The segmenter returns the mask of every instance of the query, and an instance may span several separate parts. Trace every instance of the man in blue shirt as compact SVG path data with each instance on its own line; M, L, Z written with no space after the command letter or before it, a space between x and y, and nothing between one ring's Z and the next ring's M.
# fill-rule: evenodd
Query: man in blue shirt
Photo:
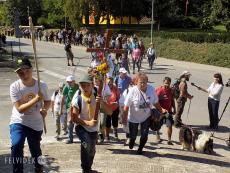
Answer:
M119 91L121 95L124 91L125 90L128 88L131 82L131 76L130 78L127 74L127 72L125 68L120 68L119 71L120 75L116 77L115 82L115 83L119 90Z

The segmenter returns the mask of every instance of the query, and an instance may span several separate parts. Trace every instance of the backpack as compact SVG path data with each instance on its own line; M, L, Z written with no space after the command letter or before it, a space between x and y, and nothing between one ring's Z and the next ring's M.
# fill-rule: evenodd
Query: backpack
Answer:
M78 92L77 103L79 107L79 115L81 113L82 103L81 91L80 88ZM94 87L94 95L96 99L97 93L97 89L98 88Z
M173 84L172 87L172 89L175 95L175 98L178 99L180 95L179 85L181 81L180 79L176 78L176 79Z

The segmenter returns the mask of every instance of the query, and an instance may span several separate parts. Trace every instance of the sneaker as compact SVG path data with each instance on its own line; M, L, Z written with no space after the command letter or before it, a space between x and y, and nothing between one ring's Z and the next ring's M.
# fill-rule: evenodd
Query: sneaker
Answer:
M114 135L117 140L118 138L118 134L117 130L114 130Z
M126 140L125 138L124 145L124 146L129 145L129 138L127 138Z
M167 143L169 145L173 145L172 141L169 140Z
M72 144L73 142L73 140L68 140L67 139L66 144Z
M104 142L104 138L103 134L99 134L98 137L98 144L102 144Z

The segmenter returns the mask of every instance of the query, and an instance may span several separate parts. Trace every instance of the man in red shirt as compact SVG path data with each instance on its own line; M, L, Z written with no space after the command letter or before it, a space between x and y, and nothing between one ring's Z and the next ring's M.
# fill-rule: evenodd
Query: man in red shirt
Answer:
M173 145L173 143L171 141L172 131L173 119L172 114L175 114L176 111L175 106L174 97L174 93L171 87L170 86L171 82L171 78L167 77L165 77L163 81L163 85L156 89L156 92L158 96L159 100L159 102L162 108L166 109L168 112L163 120L167 127L168 139L168 145ZM157 133L157 140L160 141L159 130Z

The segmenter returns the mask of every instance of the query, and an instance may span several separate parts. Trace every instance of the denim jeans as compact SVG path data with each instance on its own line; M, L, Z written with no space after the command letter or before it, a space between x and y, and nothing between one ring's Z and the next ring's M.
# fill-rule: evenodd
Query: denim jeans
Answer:
M73 132L74 124L71 120L70 122L71 118L71 108L67 109L68 122L67 125L68 123L67 129L68 127L68 140L72 142L73 142Z
M30 128L19 123L14 123L16 124L11 124L10 127L11 146L11 157L13 165L13 173L23 173L23 152L24 144L26 137L27 139L29 148L31 153L32 159L34 159L34 164L35 168L40 168L43 166L39 164L37 158L42 155L41 149L40 146L41 136L43 131L36 131ZM22 160L22 161L18 161L18 160Z
M208 105L209 115L210 123L210 127L215 128L219 127L218 126L218 122L219 120L218 115L219 105L219 101L217 101L211 98L208 98Z
M69 141L73 142L73 133L74 123L72 122L68 122L68 137Z
M148 139L148 136L150 124L150 118L151 117L147 118L144 122L140 123L141 127L141 132L140 143L140 147L143 148ZM135 142L138 132L138 127L139 123L135 123L129 122L129 136L131 141L134 142Z
M77 125L76 128L76 132L78 136L81 141L81 166L84 171L88 171L91 170L91 169L93 162L94 157L96 152L95 145L96 147L97 133L98 132L89 132L85 130L85 128L79 125Z

